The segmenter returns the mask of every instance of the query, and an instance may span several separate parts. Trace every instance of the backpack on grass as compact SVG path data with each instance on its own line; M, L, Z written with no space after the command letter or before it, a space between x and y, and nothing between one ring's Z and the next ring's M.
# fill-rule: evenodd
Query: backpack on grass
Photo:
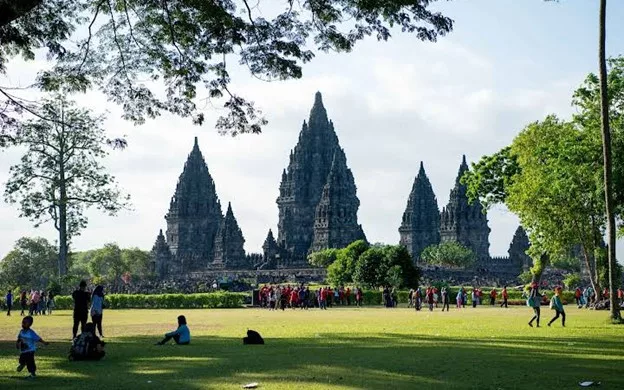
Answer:
M243 337L243 344L247 345L248 344L264 344L264 340L263 339L259 333L253 330L247 330L247 337Z

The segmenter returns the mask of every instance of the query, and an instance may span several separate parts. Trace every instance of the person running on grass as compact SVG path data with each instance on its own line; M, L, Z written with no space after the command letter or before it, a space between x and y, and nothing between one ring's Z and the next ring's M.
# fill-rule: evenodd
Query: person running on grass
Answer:
M82 280L79 285L79 289L76 290L72 293L72 297L74 302L73 319L73 329L72 327L73 335L72 339L76 339L78 327L79 323L83 333L88 318L90 298L90 293L85 290L87 285L86 281Z
M549 321L548 326L550 327L552 323L558 319L561 316L562 327L565 327L565 320L566 318L563 305L561 300L562 288L559 286L554 289L554 295L551 299L550 305L551 309L556 311L555 316Z
M39 342L47 346L49 343L43 340L31 327L33 323L33 317L29 315L23 318L22 323L22 328L18 334L16 346L20 351L19 364L17 368L17 372L21 372L25 366L30 374L27 378L33 380L36 376L36 365L35 360L36 344Z
M537 327L539 327L540 317L540 308L542 296L539 292L539 285L535 282L531 284L531 289L529 294L529 298L526 303L533 309L534 315L528 324L531 327L533 327L533 322L536 321Z
M163 340L154 345L163 345L173 339L177 345L187 345L190 343L191 337L190 331L187 325L186 319L184 315L181 315L177 317L178 323L178 328L174 331L170 332L166 334Z

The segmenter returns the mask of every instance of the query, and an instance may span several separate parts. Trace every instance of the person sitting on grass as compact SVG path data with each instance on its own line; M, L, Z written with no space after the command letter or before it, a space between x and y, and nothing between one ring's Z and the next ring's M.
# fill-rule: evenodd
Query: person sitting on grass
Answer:
M178 328L174 331L165 334L165 338L161 341L154 345L163 345L173 339L177 345L186 345L190 343L191 336L190 331L187 325L186 319L184 315L181 315L177 318L178 322Z
M17 372L21 372L26 366L30 374L26 379L34 379L36 376L36 367L35 360L36 344L39 342L47 346L49 343L43 340L31 327L33 323L33 317L29 315L23 318L22 323L22 328L18 334L16 346L20 351L19 364L17 368Z
M84 330L79 336L74 339L70 351L69 360L99 360L106 355L104 349L105 343L98 338L95 333L96 329L95 324L90 322L85 325Z

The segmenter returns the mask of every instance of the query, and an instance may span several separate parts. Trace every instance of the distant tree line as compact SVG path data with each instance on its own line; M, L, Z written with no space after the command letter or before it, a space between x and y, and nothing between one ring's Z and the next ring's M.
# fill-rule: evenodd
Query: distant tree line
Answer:
M18 240L13 248L0 262L0 287L5 290L10 289L41 289L63 291L73 288L82 279L87 279L96 284L105 284L114 286L137 279L150 279L154 277L153 271L150 267L150 259L149 252L136 248L120 248L116 243L110 243L101 248L87 251L71 253L68 258L69 271L66 276L59 277L57 262L58 258L58 247L44 238L38 237L33 238L25 237Z

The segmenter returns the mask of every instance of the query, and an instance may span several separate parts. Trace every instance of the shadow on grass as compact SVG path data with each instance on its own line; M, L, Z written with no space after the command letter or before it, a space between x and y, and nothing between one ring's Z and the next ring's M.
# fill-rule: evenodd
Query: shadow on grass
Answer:
M240 338L196 337L190 346L154 346L155 338L139 337L115 339L107 348L108 357L99 362L71 362L67 360L68 344L54 344L39 353L40 378L33 383L25 383L14 375L0 378L0 388L26 387L51 389L62 388L135 389L238 388L247 382L259 382L263 388L306 388L314 385L318 388L337 386L365 389L566 389L577 388L580 380L601 381L604 389L623 389L624 385L621 368L624 362L624 339L610 340L603 338L556 338L536 337L532 339L470 337L458 338L411 336L375 333L366 336L325 333L313 338L270 338L265 346L243 346ZM13 342L1 342L0 359L16 358Z

